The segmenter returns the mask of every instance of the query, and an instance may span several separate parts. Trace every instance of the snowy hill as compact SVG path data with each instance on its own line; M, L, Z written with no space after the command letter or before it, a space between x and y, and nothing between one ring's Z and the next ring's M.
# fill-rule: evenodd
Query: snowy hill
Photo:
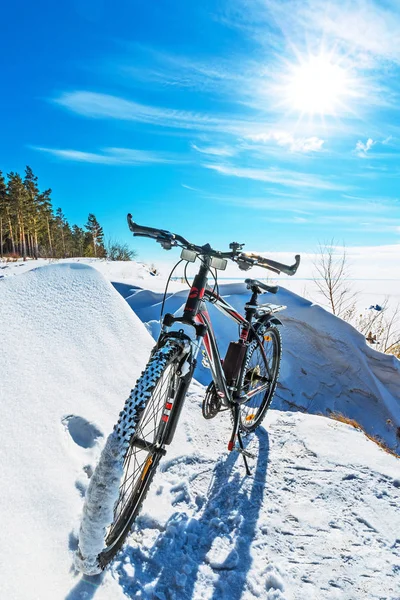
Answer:
M104 600L123 598L171 600L244 600L365 599L400 600L400 474L398 460L382 451L361 433L346 425L317 416L286 411L294 392L298 403L313 391L315 401L337 410L342 394L347 394L344 406L354 397L361 416L360 398L366 398L363 410L382 422L389 414L398 419L398 367L391 359L378 363L382 356L363 346L360 339L343 329L338 337L325 313L283 290L277 301L288 304L286 321L297 346L293 348L285 338L287 356L278 393L286 412L271 410L258 434L248 440L249 450L258 450L258 458L252 462L254 477L246 478L240 456L226 451L230 421L224 414L209 422L201 418L202 384L194 384L188 397L179 431L158 473L132 537L111 570L99 578L83 578L71 568L84 492L105 436L109 433L127 395L147 359L153 340L126 302L100 273L87 266L77 263L48 266L0 281L0 320L2 329L0 391L2 405L0 458L2 491L0 506L4 542L0 551L1 597L10 600ZM136 273L132 281L121 277L120 286L132 307L135 296L149 314L144 320L155 321L157 296L146 302L144 292L133 292L140 283ZM379 403L349 390L349 383L357 373L354 389L379 391ZM233 304L243 305L242 287L224 289ZM179 308L179 295L168 300ZM147 284L145 272L141 274L143 288Z
M68 541L81 509L81 496L87 477L83 469L87 464L93 464L98 452L96 441L112 428L119 406L146 362L146 355L152 346L151 338L123 300L103 277L89 267L78 264L48 266L0 282L0 317L2 336L0 351L0 394L2 407L0 456L2 495L1 499L2 531L7 544L2 544L0 551L1 597L8 600L23 598L64 598L71 586L70 560ZM23 565L23 572L29 574L16 583L17 565Z

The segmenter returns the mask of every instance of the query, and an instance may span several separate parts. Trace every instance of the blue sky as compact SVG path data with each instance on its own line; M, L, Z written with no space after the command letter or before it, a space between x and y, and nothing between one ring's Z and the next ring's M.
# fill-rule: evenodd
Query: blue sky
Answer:
M88 212L95 212L109 236L131 242L124 218L129 211L139 223L171 229L198 243L209 242L223 250L231 240L245 242L248 251L313 252L320 241L335 239L349 246L395 245L400 237L399 167L400 139L399 95L400 55L400 7L398 2L297 0L205 0L201 2L117 0L30 3L17 0L2 7L3 22L8 24L0 37L2 69L0 169L22 171L28 163L38 175L42 187L52 187L55 207L61 205L70 221L84 224ZM163 252L149 240L133 240L142 259L155 258Z

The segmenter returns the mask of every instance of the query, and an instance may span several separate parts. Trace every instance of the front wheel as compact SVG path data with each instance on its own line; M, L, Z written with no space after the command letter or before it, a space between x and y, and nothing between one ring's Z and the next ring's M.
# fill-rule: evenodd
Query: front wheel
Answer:
M281 337L277 326L261 327L255 339L249 344L246 354L240 382L241 390L241 395L250 395L249 399L242 404L240 410L240 429L244 432L254 431L261 423L272 401L278 379L281 357ZM255 392L259 387L263 391Z
M139 512L157 468L161 457L165 453L164 444L169 415L175 399L180 380L178 375L181 349L178 345L168 342L154 353L127 401L113 432L109 437L90 482L86 495L79 537L79 548L75 558L75 563L78 569L89 575L101 572L120 550Z

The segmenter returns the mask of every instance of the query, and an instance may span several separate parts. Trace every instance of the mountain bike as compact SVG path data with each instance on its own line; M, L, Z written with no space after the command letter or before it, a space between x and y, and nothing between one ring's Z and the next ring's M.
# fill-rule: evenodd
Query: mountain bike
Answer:
M237 450L243 456L246 472L250 474L247 458L252 456L244 447L242 435L253 431L260 425L271 403L277 382L281 357L281 339L278 326L282 324L275 314L287 307L267 303L259 305L258 298L262 292L277 293L279 287L268 285L256 279L244 280L252 295L244 307L244 317L219 295L217 271L226 269L228 260L235 262L242 271L258 265L276 273L295 274L300 262L300 256L296 255L294 264L289 266L243 250L244 244L231 243L228 252L215 251L209 244L198 246L169 231L137 225L129 214L127 218L130 230L134 235L153 239L167 250L177 246L182 248L180 262L190 263L199 260L199 268L191 285L182 315L165 314L159 337L144 371L136 383L103 450L87 490L79 536L79 547L75 557L75 565L84 573L91 575L101 572L120 550L139 512L160 461L173 439L189 386L193 377L201 346L204 345L203 363L211 370L212 380L207 389L202 407L203 416L209 420L225 409L230 412L232 419L232 431L228 444L228 451ZM221 359L207 306L207 302L214 306L239 326L239 340L230 342L225 357ZM214 287L207 286L210 273L214 279ZM164 296L165 300L171 273Z

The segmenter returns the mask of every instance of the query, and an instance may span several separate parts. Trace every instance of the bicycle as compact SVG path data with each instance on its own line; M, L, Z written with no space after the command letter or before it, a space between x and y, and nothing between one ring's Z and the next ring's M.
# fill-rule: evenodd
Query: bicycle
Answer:
M182 248L180 261L191 262L200 261L199 269L190 288L182 316L165 314L158 340L151 353L149 361L126 402L113 431L107 441L90 481L86 495L75 563L77 568L88 575L98 574L111 562L123 544L140 510L159 463L173 439L188 389L194 373L200 348L203 343L205 350L203 361L211 370L212 380L206 392L202 408L203 416L208 419L215 417L222 409L230 411L232 418L232 432L228 445L228 451L236 450L242 454L247 474L251 474L247 460L252 455L244 448L242 435L254 431L261 423L271 403L277 382L281 357L281 339L278 326L282 324L275 314L287 307L258 303L258 297L263 291L275 294L279 288L251 279L244 280L252 295L245 305L245 316L241 315L218 294L217 270L225 270L229 258L245 271L257 265L278 273L295 274L301 258L297 254L291 267L258 255L243 252L243 244L231 243L229 252L217 252L208 244L201 246L194 245L181 236L168 231L137 225L128 213L128 224L133 235L155 239L167 251L176 245ZM239 340L230 342L224 360L221 359L206 304L210 303L239 325ZM214 288L208 287L207 282L210 272L215 280ZM184 330L185 325L195 333L191 337ZM183 326L176 330L170 329L175 325ZM173 270L167 283L164 299Z

